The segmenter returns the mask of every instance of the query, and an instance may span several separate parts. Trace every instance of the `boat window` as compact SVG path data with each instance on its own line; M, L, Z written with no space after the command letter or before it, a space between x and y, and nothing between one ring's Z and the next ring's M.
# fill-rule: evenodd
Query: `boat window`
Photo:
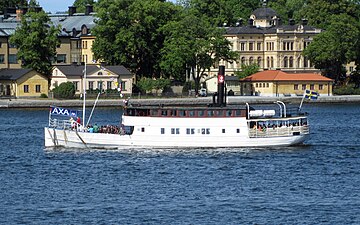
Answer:
M210 128L202 128L201 131L202 134L210 134Z
M152 117L153 116L158 116L158 110L154 110L156 109L150 111Z
M207 113L208 116L211 117L215 114L214 113L212 110L208 110Z
M176 134L180 134L180 129L178 128L176 128Z
M210 134L210 128L207 128L206 130L206 134Z
M178 128L171 128L171 134L180 134L180 129Z
M177 111L175 110L170 110L170 116L177 116Z
M195 116L195 112L193 111L188 111L190 117L194 117Z
M241 114L241 110L235 110L235 114L236 116L240 116Z
M165 128L161 128L161 134L165 134Z
M187 128L186 130L186 134L190 134L190 128Z
M237 133L240 133L240 129L238 127L236 130Z
M222 129L222 133L225 133L225 129Z
M195 129L193 128L191 128L191 134L195 134Z
M198 116L201 117L205 116L204 115L204 111L203 110L199 110L198 112Z
M134 126L122 126L122 127L124 134L129 135L131 135L132 134L134 130Z
M232 115L232 110L227 110L226 112L226 116L229 117L233 116Z
M182 110L179 111L179 116L184 117L186 116L186 111Z
M175 128L171 128L171 134L175 134Z
M163 116L167 116L168 113L167 110L161 110L161 115Z
M145 128L143 126L141 129L141 132L145 132Z

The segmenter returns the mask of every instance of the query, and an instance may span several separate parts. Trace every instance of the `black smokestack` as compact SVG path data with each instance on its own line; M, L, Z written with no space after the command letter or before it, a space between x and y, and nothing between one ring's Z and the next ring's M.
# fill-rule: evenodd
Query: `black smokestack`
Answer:
M226 106L225 95L225 66L219 66L218 81L218 106Z

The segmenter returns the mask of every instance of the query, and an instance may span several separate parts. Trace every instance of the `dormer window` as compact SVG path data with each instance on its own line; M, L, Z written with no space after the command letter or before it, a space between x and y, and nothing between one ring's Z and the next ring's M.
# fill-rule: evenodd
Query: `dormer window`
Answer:
M81 30L83 31L81 32L83 35L87 35L88 33L88 27L87 29L86 25L83 25Z
M98 71L98 75L102 75L104 74L100 71L99 73Z

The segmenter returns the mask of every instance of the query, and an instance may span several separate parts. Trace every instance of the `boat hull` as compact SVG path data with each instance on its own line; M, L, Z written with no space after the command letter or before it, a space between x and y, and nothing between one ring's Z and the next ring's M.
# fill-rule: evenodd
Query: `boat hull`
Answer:
M175 136L161 137L154 135L148 135L144 136L138 135L127 135L113 134L99 133L79 132L71 130L65 130L46 127L44 128L45 138L45 147L54 147L59 146L79 148L121 148L129 146L130 147L160 147L164 148L191 147L260 147L283 146L289 146L301 144L306 140L308 134L295 135L289 136L272 137L250 138L248 134L238 135L226 135L216 134L204 136Z

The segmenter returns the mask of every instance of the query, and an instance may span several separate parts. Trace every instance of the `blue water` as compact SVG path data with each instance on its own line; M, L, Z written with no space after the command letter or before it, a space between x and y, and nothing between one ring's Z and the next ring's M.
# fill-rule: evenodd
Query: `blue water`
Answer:
M261 149L257 148L231 149L125 149L107 151L99 149L88 150L72 149L44 149L43 127L47 125L48 110L0 110L0 224L360 224L360 104L312 104L303 106L308 111L311 125L311 137L304 146ZM93 120L102 123L111 120L116 121L120 117L117 109L96 109Z

